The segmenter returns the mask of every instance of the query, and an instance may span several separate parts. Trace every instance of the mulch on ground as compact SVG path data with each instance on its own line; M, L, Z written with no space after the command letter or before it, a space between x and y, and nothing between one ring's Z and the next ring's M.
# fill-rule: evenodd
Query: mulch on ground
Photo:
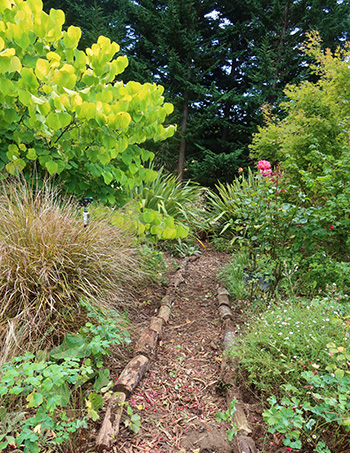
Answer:
M216 297L218 286L218 276L221 269L230 259L229 255L214 250L210 244L206 244L198 260L189 262L185 274L185 281L181 283L176 292L169 322L164 326L162 336L157 349L157 356L152 362L150 368L130 398L129 403L134 413L141 416L141 427L137 434L122 424L113 451L123 453L143 452L152 453L178 452L183 453L232 453L232 443L227 442L227 430L230 426L222 422L216 422L216 414L226 410L225 391L220 380L220 367L222 359L223 324L220 318ZM280 439L270 440L262 421L260 404L249 393L245 391L247 412L253 432L252 437L260 451L271 452L277 451L281 444ZM151 289L139 304L138 309L130 312L131 323L134 328L134 346L142 329L148 327L151 317L157 313L161 299L165 294L166 288ZM238 306L236 324L243 324L242 311ZM116 379L121 369L116 368L114 371Z

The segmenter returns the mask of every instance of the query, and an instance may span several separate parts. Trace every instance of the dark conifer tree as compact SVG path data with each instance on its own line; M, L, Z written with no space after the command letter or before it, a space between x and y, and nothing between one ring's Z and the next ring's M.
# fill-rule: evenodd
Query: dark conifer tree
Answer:
M318 29L326 47L334 48L346 40L349 28L350 0L219 0L56 0L44 0L44 8L61 8L66 12L67 24L79 25L83 29L82 47L90 46L101 33L121 44L121 51L129 56L129 66L123 75L124 79L161 83L164 87L167 100L173 102L175 110L171 121L178 123L178 131L175 137L154 148L159 164L164 164L170 169L177 169L181 178L183 172L205 184L215 185L217 179L231 180L238 168L248 163L248 147L253 133L262 120L261 108L266 102L276 107L283 96L283 89L287 83L294 83L309 77L307 61L300 49L308 31Z

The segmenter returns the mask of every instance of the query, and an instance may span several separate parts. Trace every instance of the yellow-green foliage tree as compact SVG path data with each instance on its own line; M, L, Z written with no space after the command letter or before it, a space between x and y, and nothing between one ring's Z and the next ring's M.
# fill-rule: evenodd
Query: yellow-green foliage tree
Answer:
M63 11L51 9L49 14L43 13L41 0L0 0L0 167L3 173L13 174L17 172L32 173L34 166L37 171L58 175L68 192L96 196L101 200L114 204L117 198L117 189L124 186L131 187L144 181L150 181L156 177L155 172L144 167L143 163L153 158L153 154L140 146L147 140L163 140L172 135L175 129L173 125L163 126L165 119L173 110L173 106L163 101L163 87L148 83L142 84L131 81L124 83L119 77L129 63L126 56L117 56L119 45L102 36L85 52L77 49L81 34L80 28L71 26L65 31L61 31L65 18Z
M307 177L316 178L328 172L324 164L325 160L339 161L349 154L350 98L350 76L349 65L350 51L339 49L333 54L329 49L323 52L319 35L315 32L309 35L309 40L305 43L304 52L316 61L310 68L319 80L315 83L305 81L298 85L290 85L286 87L285 93L288 100L279 106L285 111L285 119L279 119L271 114L269 106L264 106L266 123L254 137L251 147L251 155L258 158L267 159L274 162L280 162L288 169L289 177L299 184L303 181L306 183Z
M280 120L272 116L267 107L266 112L267 124L255 135L251 148L252 156L279 162L284 169L284 177L285 187L291 199L303 192L307 195L304 202L317 208L313 222L309 219L309 235L318 235L318 242L322 244L329 243L329 250L348 255L350 248L350 137L349 133L350 123L350 45L345 46L343 50L339 49L334 53L328 50L322 51L320 36L313 32L305 46L305 52L316 61L311 68L318 78L317 83L305 82L295 86L288 86L285 91L288 100L282 104L286 115L284 119Z

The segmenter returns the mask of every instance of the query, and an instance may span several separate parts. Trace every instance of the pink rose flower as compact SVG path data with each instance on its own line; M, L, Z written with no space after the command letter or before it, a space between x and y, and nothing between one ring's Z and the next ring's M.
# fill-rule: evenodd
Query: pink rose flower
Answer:
M259 170L269 170L271 167L271 165L269 161L265 160L262 160L258 162L257 166Z
M272 172L272 170L271 169L268 169L264 170L260 170L260 173L261 175L266 177L267 176L271 176Z

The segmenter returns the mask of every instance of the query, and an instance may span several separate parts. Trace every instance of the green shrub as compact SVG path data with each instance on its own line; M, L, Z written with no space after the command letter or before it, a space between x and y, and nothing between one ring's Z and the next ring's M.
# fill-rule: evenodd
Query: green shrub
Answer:
M242 174L231 183L224 184L220 183L216 186L216 191L209 191L207 195L207 202L209 210L210 222L211 227L216 234L222 235L230 240L235 240L236 234L240 229L236 222L238 218L237 213L237 208L240 204L240 197L244 195L253 199L259 184L259 182L252 172L250 168L248 168L248 176L246 177Z
M185 182L179 182L176 176L171 174L165 174L162 168L152 182L136 185L130 189L125 191L127 203L124 210L128 217L133 213L135 225L141 235L156 241L161 240L185 239L191 230L200 229L204 229L204 212L202 196L204 189L197 185L189 181ZM115 221L122 221L121 217Z

